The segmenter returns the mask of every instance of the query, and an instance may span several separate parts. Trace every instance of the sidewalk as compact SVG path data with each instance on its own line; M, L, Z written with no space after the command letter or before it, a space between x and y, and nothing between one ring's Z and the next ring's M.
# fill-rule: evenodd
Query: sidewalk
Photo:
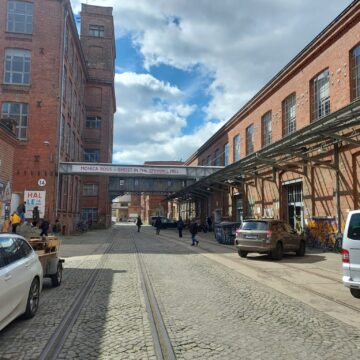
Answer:
M298 257L293 254L285 254L283 259L276 262L265 255L249 254L247 258L239 258L235 245L225 245L217 243L213 232L201 233L197 234L200 242L199 248L192 247L195 251L240 273L254 280L300 301L341 321L360 329L360 301L352 297L348 289L342 285L342 263L340 254L329 252L323 252L308 248L305 257Z

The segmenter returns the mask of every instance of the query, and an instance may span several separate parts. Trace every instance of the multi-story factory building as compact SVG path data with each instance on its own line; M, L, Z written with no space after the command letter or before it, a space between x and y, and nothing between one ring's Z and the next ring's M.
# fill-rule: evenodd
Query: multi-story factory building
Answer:
M31 210L35 203L40 205L41 217L46 217L52 222L58 217L65 233L71 231L80 219L89 220L104 226L110 224L111 214L110 200L107 195L107 180L94 177L82 178L78 176L59 175L59 162L67 161L112 162L113 116L115 110L114 79L114 68L115 50L112 8L84 5L80 14L81 32L79 37L76 23L69 0L58 1L52 0L5 0L0 2L1 25L0 32L0 99L1 121L13 120L16 125L16 135L18 142L15 152L14 168L11 187L12 191L11 206L14 210L19 202L27 201L27 218L31 217Z

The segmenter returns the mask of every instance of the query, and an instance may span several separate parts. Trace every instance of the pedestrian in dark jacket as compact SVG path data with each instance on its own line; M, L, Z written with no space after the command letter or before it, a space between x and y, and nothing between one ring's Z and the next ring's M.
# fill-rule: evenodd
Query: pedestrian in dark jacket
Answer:
M49 222L45 219L44 219L41 224L39 228L42 230L40 234L40 236L48 236Z
M160 233L161 228L162 224L161 219L160 217L157 217L154 225L156 229L156 234L159 235Z
M17 210L16 210L19 215L21 219L21 222L25 221L26 206L26 202L24 202L18 205Z
M212 221L211 216L209 216L207 217L207 221L208 231L211 232L212 230Z
M40 219L40 216L38 206L35 206L32 211L32 224L35 228L36 227Z
M138 231L139 233L142 225L143 224L140 216L138 216L136 223L136 224L138 228L137 232Z
M177 223L177 227L180 239L182 236L182 231L184 227L184 223L181 216L180 216L178 221Z
M191 232L191 236L192 244L190 245L194 246L194 245L198 246L199 242L196 238L196 235L198 231L198 226L195 220L193 220L190 225L189 228L190 234Z

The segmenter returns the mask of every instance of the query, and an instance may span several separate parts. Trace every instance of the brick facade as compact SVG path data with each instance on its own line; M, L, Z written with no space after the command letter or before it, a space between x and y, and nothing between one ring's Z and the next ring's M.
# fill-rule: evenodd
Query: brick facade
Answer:
M13 129L6 126L6 122L1 119L0 126L0 232L2 228L5 220L7 220L10 213L10 208L11 192L13 171L15 162L15 153L16 147L18 143L15 136Z
M216 165L214 159L217 148L221 159L221 165L224 165L224 146L228 144L229 164L234 163L234 137L240 134L240 159L246 158L246 130L249 126L254 125L254 153L263 148L264 132L261 120L266 113L271 112L272 135L271 144L284 138L284 116L283 103L286 98L293 94L295 95L296 130L300 130L315 121L312 116L315 86L313 79L327 69L329 73L330 114L344 108L357 99L351 96L352 79L355 75L356 70L352 69L351 52L360 44L360 2L354 2L325 29L299 54L267 84L191 157L187 160L186 165ZM316 216L337 216L335 172L327 168L316 166L309 166L307 174L292 173L290 168L286 171L277 171L275 182L247 177L243 187L230 187L229 193L215 191L205 202L198 201L196 206L203 209L201 216L205 217L208 211L218 220L223 217L238 221L236 209L236 194L243 194L243 216L269 216L285 219L295 224L287 197L288 192L297 191L295 184L301 184L302 198L297 206L302 227L307 224L310 218ZM359 207L359 160L356 145L342 142L340 149L340 219L336 219L339 225L344 224L348 211ZM319 160L335 161L331 146L327 142L323 150L316 155ZM353 132L358 129L344 129L342 135L356 137ZM295 137L297 132L287 135ZM268 175L273 174L270 166Z
M102 116L104 127L95 136L97 142L106 145L99 148L100 155L104 162L111 162L112 136L112 124L114 109L113 67L115 52L102 52L103 57L89 58L86 45L79 39L73 14L69 1L39 0L30 0L25 3L32 7L32 23L32 28L28 32L14 28L9 23L7 15L13 11L11 1L0 1L0 13L2 28L0 32L0 75L4 76L5 55L12 51L16 51L15 55L25 50L30 58L29 83L20 83L3 78L0 87L0 104L3 114L7 104L23 104L21 108L27 110L26 128L20 139L20 143L16 150L17 165L14 170L13 183L13 192L18 194L21 200L25 190L46 190L46 206L45 215L52 223L57 216L62 223L64 232L72 231L82 212L82 206L88 205L81 198L82 183L87 180L77 176L58 176L58 166L60 161L84 161L84 150L88 145L87 141L86 116L94 111ZM107 42L114 43L112 9L84 5L82 14L91 13L90 20L103 19L106 14ZM97 208L104 225L108 225L111 211L106 192L107 180L100 181L99 194L91 205ZM92 104L92 91L94 84L103 94L104 101L93 102L97 108L89 108L88 104ZM96 75L96 66L100 66L111 60L111 67ZM45 179L46 185L42 188L38 184L38 179ZM84 37L90 31L83 25Z

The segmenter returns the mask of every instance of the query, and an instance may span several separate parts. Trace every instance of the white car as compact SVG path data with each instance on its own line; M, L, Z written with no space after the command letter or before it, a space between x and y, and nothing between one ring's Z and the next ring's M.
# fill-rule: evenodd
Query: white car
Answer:
M30 318L34 316L39 306L39 298L42 288L43 270L41 264L37 255L27 241L22 237L16 234L0 233L0 331L18 316L22 315L26 318Z
M354 211L350 211L348 215L344 231L342 247L343 278L343 284L350 289L351 294L356 298L360 298L360 210L356 210Z

